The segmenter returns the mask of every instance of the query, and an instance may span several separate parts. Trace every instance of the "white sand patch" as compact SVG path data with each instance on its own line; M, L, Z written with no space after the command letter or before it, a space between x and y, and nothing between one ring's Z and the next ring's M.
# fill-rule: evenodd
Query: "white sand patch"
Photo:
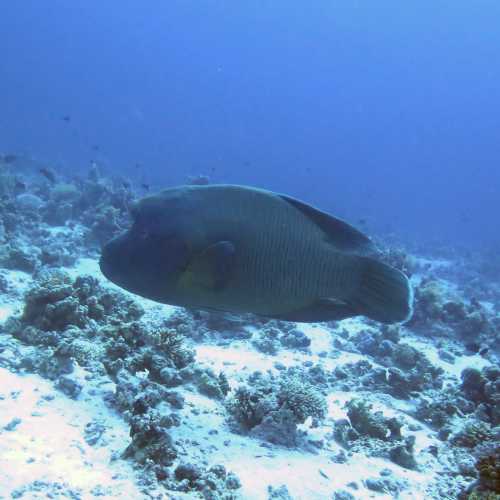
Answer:
M416 454L432 445L437 443L436 433L427 426L406 413L412 405L412 403L395 399L385 394L384 397L385 401L381 401L379 393L373 396L356 393L341 391L337 391L329 394L327 398L328 410L328 418L335 420L348 418L345 405L354 398L372 404L372 412L376 412L380 411L386 418L400 418L403 411L404 413L404 421L410 424L414 424L422 430L409 432L404 426L402 434L405 436L411 434L415 436L415 450ZM397 467L393 463L392 466Z
M312 353L317 354L321 352L330 352L332 345L332 334L326 327L316 324L299 324L298 329L308 336L311 340L311 344L310 349Z
M341 353L333 347L334 351L332 353L332 340L335 336L335 333L327 327L321 324L313 324L304 323L297 324L297 328L307 335L311 340L310 351L314 356L322 352L327 352L330 356L334 355L337 356ZM355 317L338 322L337 329L346 332L349 337L358 335L361 331L374 331L373 327L367 325L361 317ZM366 359L366 356L359 356L353 353L352 357L354 362L360 359ZM338 356L335 360L338 362Z
M16 270L12 270L2 269L2 275L6 280L8 284L9 289L9 295L1 298L5 301L9 300L13 300L13 297L17 298L20 297L22 298L26 292L33 282L31 275L22 271Z
M31 275L22 271L16 270L2 270L4 276L7 280L10 286L14 287L19 291L17 292L22 292L26 290L30 285L32 281Z
M196 360L200 363L209 365L216 371L224 371L229 378L254 371L265 371L272 370L277 371L274 367L275 363L279 363L287 368L293 366L300 365L307 361L320 365L326 370L333 370L337 366L347 363L354 363L367 358L364 355L342 351L332 350L332 333L324 324L297 324L297 328L307 335L311 340L310 352L294 351L282 348L274 357L257 351L246 341L236 341L227 346L209 345L196 345ZM351 334L355 334L368 327L361 320L357 319L342 321L341 326ZM329 353L327 358L318 355L323 352ZM371 364L378 366L376 362ZM256 333L259 328L255 328Z
M65 236L74 237L75 233L80 232L84 230L82 226L77 226L73 228L65 226L48 226L44 229L54 237Z
M72 279L76 279L76 277L83 275L92 275L100 279L107 281L100 271L99 264L98 260L90 258L80 258L75 264L74 266L65 269L72 278Z
M0 324L4 322L8 319L8 317L15 313L19 308L22 305L20 304L8 303L10 304L0 304Z
M0 497L35 480L64 483L70 488L81 489L84 498L93 497L90 490L99 486L107 492L103 498L143 498L134 482L135 474L128 462L120 460L110 463L112 450L121 450L128 441L128 426L121 420L111 415L99 398L73 401L53 390L52 384L35 375L17 375L0 368ZM83 438L84 425L96 417L103 418L108 429L105 435L109 442L107 446L89 446ZM11 431L4 429L16 418L21 420ZM41 397L49 394L55 399L47 400ZM30 498L30 492L24 498Z
M223 370L232 383L243 375L247 376L255 371L265 372L269 370L275 373L279 371L274 367L275 363L279 363L287 368L294 366L301 365L306 361L311 361L320 365L327 371L332 370L337 366L347 363L354 363L367 357L358 354L345 352L340 352L336 358L324 358L314 355L286 350L279 351L276 356L271 356L255 351L245 342L233 342L230 346L200 345L195 346L197 362L211 367L217 373Z
M243 373L247 375L252 372L258 370L264 371L271 370L276 360L271 357L253 350L249 348L246 344L237 345L233 345L226 347L211 345L201 345L195 346L196 354L196 362L210 366L217 372L224 371L229 379ZM285 360L280 356L279 361L285 364Z

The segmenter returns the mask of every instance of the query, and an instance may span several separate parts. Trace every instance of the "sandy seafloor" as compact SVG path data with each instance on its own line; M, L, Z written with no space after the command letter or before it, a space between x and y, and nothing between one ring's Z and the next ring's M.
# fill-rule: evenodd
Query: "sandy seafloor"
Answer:
M162 488L146 492L138 484L139 471L130 461L119 458L129 441L128 426L117 413L107 407L98 393L102 388L85 381L85 371L80 367L73 376L78 377L85 388L76 400L68 397L54 387L53 383L34 374L12 372L0 367L0 498L149 498L157 494L162 497ZM443 466L424 450L432 446L442 446L434 431L409 416L412 400L398 400L386 394L363 393L362 397L370 401L387 416L403 415L407 424L414 422L415 454L420 466L420 471L405 469L386 459L366 457L363 453L354 453L346 463L334 463L330 458L342 449L330 440L328 446L314 450L290 449L265 443L258 439L233 433L228 426L220 403L192 390L180 388L187 404L180 411L182 424L170 430L172 437L196 444L183 447L184 459L223 465L241 479L240 498L266 500L269 496L268 487L286 486L293 499L316 500L331 498L334 491L347 490L356 498L394 498L409 499L430 498L429 486L439 480ZM278 361L287 367L310 361L319 362L327 369L333 369L336 365L363 359L364 355L336 350L335 357L320 357L318 353L331 351L332 338L328 328L318 325L298 325L312 340L310 352L284 350L275 357L256 351L249 342L239 341L223 346L208 343L196 345L196 359L199 364L210 366L217 372L223 368L231 385L235 385L240 377L255 370L275 370L274 363ZM441 360L434 344L409 333L403 339L417 347L436 365L441 366L450 380L457 378L464 367L471 366L479 369L490 363L479 355L457 357L453 364ZM320 440L331 432L333 421L346 416L344 403L353 397L353 392L335 391L328 394L328 415L317 428L310 428L310 419L303 425L312 440ZM28 289L32 279L30 275L19 271L5 271L5 276L16 287L17 296L3 295L0 304L0 319L3 323L9 316L21 312L23 305L22 291ZM377 477L384 468L392 471L391 478L406 480L406 486L398 495L368 490L364 482L367 478ZM114 287L100 273L97 261L85 257L68 270L74 277L84 274L95 275L105 286ZM97 417L106 427L106 439L97 446L86 444L85 425ZM135 297L151 315L169 315L175 309ZM352 319L344 321L342 327L352 332L363 329L363 320ZM163 498L200 498L194 494L163 493ZM23 491L23 487L34 484L39 486ZM4 351L1 356L8 357L9 353ZM355 482L357 490L348 484Z

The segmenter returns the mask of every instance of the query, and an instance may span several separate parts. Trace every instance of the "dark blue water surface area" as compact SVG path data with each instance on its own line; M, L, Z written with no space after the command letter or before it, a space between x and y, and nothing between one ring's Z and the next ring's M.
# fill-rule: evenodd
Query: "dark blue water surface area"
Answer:
M498 217L500 203L500 4L497 0L346 1L215 1L199 0L99 1L30 0L2 2L0 20L0 153L17 153L51 162L62 171L86 170L93 159L108 170L157 187L181 183L191 174L208 174L212 181L251 184L295 195L355 222L362 219L371 234L393 232L412 241L474 247L498 245Z

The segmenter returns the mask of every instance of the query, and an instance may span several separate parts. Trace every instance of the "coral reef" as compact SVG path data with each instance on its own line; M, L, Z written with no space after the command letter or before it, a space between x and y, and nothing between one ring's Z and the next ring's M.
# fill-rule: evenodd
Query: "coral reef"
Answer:
M131 441L122 455L147 468L152 468L159 481L173 476L168 469L177 458L177 450L168 430L181 423L177 412L183 408L184 400L180 394L169 390L170 384L164 384L165 372L172 371L178 374L188 369L194 358L193 350L187 346L184 336L178 330L141 321L144 311L139 304L122 293L105 288L93 277L83 276L73 279L66 273L59 270L47 270L40 273L33 285L27 292L25 306L20 316L10 318L3 328L3 332L33 347L20 358L17 369L33 371L56 381L56 387L73 399L77 399L82 391L82 384L74 375L77 364L88 371L87 379L108 377L115 382L115 392L106 394L106 401L118 410L129 423ZM189 488L219 491L238 488L237 479L229 473L225 480L211 483L207 475L203 488L198 484ZM230 388L223 374L216 377L211 374L205 380L204 391L217 387L217 397L222 399ZM180 376L180 384L192 380L199 382L208 371L197 369L191 371L191 376ZM94 426L85 438L96 444L102 434L102 428ZM174 479L170 479L169 487L176 488Z
M383 327L379 331L366 329L348 338L352 350L371 356L375 361L387 369L374 369L368 361L361 361L357 364L347 364L334 370L334 374L340 384L351 387L353 383L361 386L387 392L395 397L402 399L407 399L423 391L441 388L443 383L443 372L442 368L434 366L423 353L411 346L400 342L400 335L397 327Z
M145 494L154 497L155 486L167 494L212 499L237 499L240 482L236 476L210 460L211 451L231 445L231 439L251 440L267 452L286 453L289 446L312 460L317 454L344 471L354 458L377 457L414 471L410 474L395 467L371 472L329 495L338 500L380 494L398 497L416 477L428 482L427 497L490 498L498 496L498 448L500 417L500 372L498 362L500 317L497 254L467 257L455 251L441 251L439 261L413 255L398 244L395 249L384 248L378 257L411 276L415 291L415 314L406 325L386 326L361 318L318 325L318 338L300 325L244 315L177 309L164 315L140 300L110 288L94 277L64 272L82 257L95 259L100 245L130 224L129 210L137 191L128 179L103 177L94 163L85 178L69 178L59 171L53 180L0 168L0 291L6 300L1 312L10 318L0 326L0 367L17 373L35 372L52 381L54 389L79 403L98 396L130 426L130 438L115 456L130 460L140 470ZM85 423L84 444L95 448L107 446L112 434L105 419L96 416ZM11 495L50 494L84 495L66 484L36 482L14 491ZM294 493L292 484L268 488L268 498L291 498ZM0 432L14 433L23 428L25 417L7 419ZM197 364L194 352L215 353ZM208 419L222 423L203 434ZM188 180L196 185L209 182L203 175ZM106 495L106 488L95 488L95 495ZM260 354L238 359L252 349Z
M486 443L480 446L475 450L476 462L475 466L478 473L478 479L469 486L462 497L468 500L489 500L498 499L500 495L500 446L498 441Z
M288 446L295 446L298 442L297 426L305 422L308 417L319 419L325 418L326 412L326 403L322 395L310 384L302 380L283 375L278 379L271 377L265 377L256 372L249 380L249 386L239 386L228 399L226 405L229 414L242 429L250 431L252 435L271 442Z
M228 500L232 500L236 498L235 493L242 485L236 475L227 471L223 465L218 464L206 469L192 463L180 463L175 470L175 478L177 482L170 484L170 489L174 491L191 492L198 492L204 498L210 500L215 500L219 499Z
M132 441L123 453L124 458L133 458L138 463L142 465L151 462L161 467L167 467L172 465L177 456L177 452L170 436L167 430L174 425L179 425L178 419L162 415L158 412L150 409L144 412L144 407L136 402L134 405L134 411L130 421L130 434Z
M493 317L474 296L467 300L457 292L452 290L441 280L423 279L415 290L415 306L414 313L409 325L427 336L434 335L454 337L458 335L464 342L474 341L480 344L489 345L494 338L495 324Z
M475 405L475 412L477 417L482 420L491 423L493 426L500 425L500 371L499 367L489 366L480 371L474 368L468 368L463 371L461 375L462 383L460 388L465 398L470 401Z
M382 412L372 412L372 405L364 403L363 401L354 399L346 404L348 416L352 426L359 434L383 440L401 439L401 430L402 424L398 422L395 418L388 419L383 416Z
M380 260L398 269L404 273L409 277L417 270L417 266L412 257L406 250L400 247L388 247L382 242L382 249L379 256Z
M342 419L335 422L334 429L334 437L341 445L352 451L368 451L369 455L386 457L396 464L408 469L417 469L418 465L414 456L414 447L415 439L412 435L404 437L401 432L404 423L395 418L387 418L380 412L372 412L373 405L354 399L346 403L347 415L349 420Z
M453 417L471 414L474 410L474 405L461 396L457 388L447 388L441 391L429 391L424 398L422 395L418 400L416 408L413 413L416 418L438 430L450 423Z
M469 448L474 448L478 445L494 439L491 429L488 423L472 420L464 422L458 430L451 435L450 442L458 446Z

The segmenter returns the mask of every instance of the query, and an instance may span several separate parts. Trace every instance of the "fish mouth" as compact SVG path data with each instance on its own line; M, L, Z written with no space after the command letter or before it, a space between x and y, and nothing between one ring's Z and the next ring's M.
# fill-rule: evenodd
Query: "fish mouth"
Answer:
M107 262L103 255L101 254L99 261L99 267L102 273L106 278L108 274L108 267Z
M121 268L120 261L121 263L119 248L122 237L113 238L104 245L101 251L101 255L99 261L99 266L102 273L107 279L115 283L117 283Z
M114 282L113 276L112 267L109 262L109 257L107 256L105 251L106 247L104 247L101 254L99 261L99 264L100 270L104 277L108 279L109 280Z

